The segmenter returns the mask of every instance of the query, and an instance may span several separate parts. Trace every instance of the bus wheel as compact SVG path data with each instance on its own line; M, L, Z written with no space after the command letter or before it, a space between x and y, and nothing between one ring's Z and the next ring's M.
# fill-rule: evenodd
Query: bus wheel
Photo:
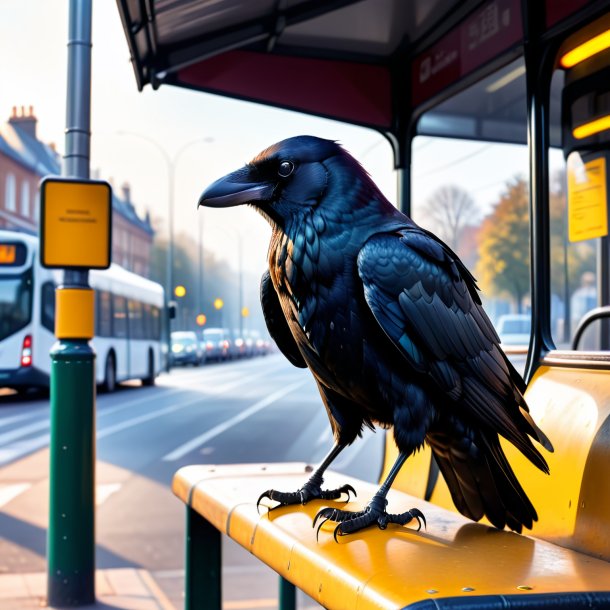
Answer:
M146 377L142 379L142 386L154 386L155 382L155 378L154 359L153 353L149 350L148 359L148 372Z
M104 381L103 384L103 388L105 392L109 393L113 392L116 388L116 369L114 356L111 352L107 357L106 361Z

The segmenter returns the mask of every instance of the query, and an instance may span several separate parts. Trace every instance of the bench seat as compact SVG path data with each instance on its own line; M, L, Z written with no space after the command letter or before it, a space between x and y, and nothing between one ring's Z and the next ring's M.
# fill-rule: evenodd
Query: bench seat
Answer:
M458 514L397 490L390 490L388 510L396 514L417 506L429 522L426 531L391 525L384 531L372 528L333 541L333 523L323 525L317 542L312 520L322 506L345 506L341 503L316 501L307 505L280 508L268 513L264 507L257 511L256 500L268 488L294 492L308 479L312 467L300 463L262 465L188 466L176 472L172 490L187 506L189 518L209 523L211 528L230 537L290 582L326 608L360 610L371 608L501 608L514 607L547 608L552 600L567 608L610 607L610 563L539 539L498 530L471 521ZM359 496L347 506L356 510L363 507L378 487L328 470L324 478L329 489L349 482L356 490ZM187 558L196 553L220 553L220 543L206 544L191 530ZM194 563L219 569L220 561L208 558ZM193 573L193 581L204 576Z

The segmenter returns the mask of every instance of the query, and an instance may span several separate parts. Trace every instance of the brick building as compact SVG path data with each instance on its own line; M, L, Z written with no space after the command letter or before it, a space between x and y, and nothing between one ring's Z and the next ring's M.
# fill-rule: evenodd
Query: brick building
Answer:
M0 127L0 228L23 231L32 234L38 234L40 204L38 186L41 179L47 175L59 175L61 170L61 157L52 146L41 142L36 135L37 120L31 106L26 110L23 106L20 111L14 106L12 115L6 124ZM120 195L113 192L113 238L112 261L142 276L149 277L152 245L154 234L148 214L143 220L138 215L131 200L129 185L123 185Z

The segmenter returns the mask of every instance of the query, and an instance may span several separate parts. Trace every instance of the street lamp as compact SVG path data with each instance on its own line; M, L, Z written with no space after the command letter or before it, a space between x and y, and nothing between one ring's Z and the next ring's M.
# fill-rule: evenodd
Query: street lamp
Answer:
M166 279L166 285L167 295L171 294L171 288L173 285L173 256L174 234L174 192L175 174L178 161L184 152L189 148L198 143L210 143L214 142L214 138L210 137L204 137L189 141L182 146L172 157L167 152L157 141L150 137L136 132L126 131L119 131L118 135L132 136L148 142L158 150L166 163L168 172L168 249Z
M202 137L188 142L181 147L172 157L167 152L156 140L145 135L135 132L121 130L116 134L138 138L147 142L159 151L163 158L166 164L168 173L168 252L166 262L166 280L165 284L166 292L166 299L169 301L173 285L174 231L174 191L175 173L178 161L183 153L192 146L198 143L212 143L215 139L211 137ZM168 340L168 349L171 350L170 339L171 323L168 319L168 326L167 330ZM168 359L167 370L169 370L169 357Z

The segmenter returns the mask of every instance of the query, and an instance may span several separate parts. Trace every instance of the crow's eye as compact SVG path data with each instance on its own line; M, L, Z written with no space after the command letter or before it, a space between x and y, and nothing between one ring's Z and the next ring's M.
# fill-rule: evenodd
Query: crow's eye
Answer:
M290 176L294 169L294 164L291 162L286 160L281 162L278 168L278 176L285 178Z

